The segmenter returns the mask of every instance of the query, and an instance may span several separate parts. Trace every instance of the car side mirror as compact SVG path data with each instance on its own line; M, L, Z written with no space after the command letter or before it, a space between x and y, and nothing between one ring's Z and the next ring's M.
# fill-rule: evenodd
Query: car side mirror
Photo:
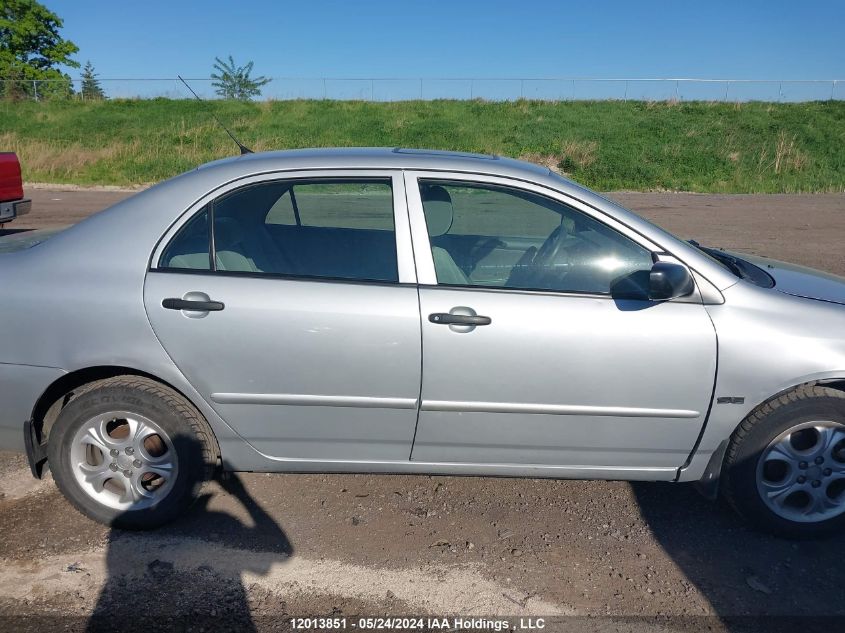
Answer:
M649 299L653 301L664 301L686 296L692 293L694 289L694 281L688 269L684 266L675 263L659 261L653 264L649 274Z

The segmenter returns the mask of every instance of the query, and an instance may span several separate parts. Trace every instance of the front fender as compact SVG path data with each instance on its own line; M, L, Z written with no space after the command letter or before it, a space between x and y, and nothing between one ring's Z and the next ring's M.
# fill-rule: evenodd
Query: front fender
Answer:
M746 283L741 283L725 291L725 305L706 306L717 332L719 353L716 386L712 408L706 424L688 464L678 472L678 481L695 481L713 476L721 467L721 459L714 459L720 444L729 440L737 426L756 408L770 399L804 384L819 383L838 383L845 380L845 307L836 304L786 295L773 289L758 288Z

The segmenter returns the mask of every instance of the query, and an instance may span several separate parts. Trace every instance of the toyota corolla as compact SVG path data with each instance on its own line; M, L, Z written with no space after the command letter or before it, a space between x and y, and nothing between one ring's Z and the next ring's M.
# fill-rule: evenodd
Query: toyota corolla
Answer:
M679 239L602 197L539 166L498 157L405 149L346 149L255 153L209 164L151 188L63 231L23 233L0 239L0 325L0 447L25 450L36 475L48 464L57 485L74 506L97 521L128 528L152 528L175 517L214 471L417 473L698 482L705 494L723 496L743 516L761 529L795 537L828 533L845 524L845 279L784 263L711 249Z

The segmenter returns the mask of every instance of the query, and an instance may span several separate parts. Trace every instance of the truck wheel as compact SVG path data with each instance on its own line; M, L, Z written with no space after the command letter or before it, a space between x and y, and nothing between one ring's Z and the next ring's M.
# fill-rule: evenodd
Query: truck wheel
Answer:
M734 432L726 454L721 489L728 502L743 516L757 527L778 535L796 538L820 536L831 534L845 527L845 393L817 385L805 385L788 392L762 405L753 411Z
M62 410L48 436L48 460L57 486L68 500L85 515L103 524L126 529L152 529L172 520L195 499L202 481L211 474L216 461L217 447L207 423L190 403L178 393L150 379L136 376L119 376L92 383L82 388Z

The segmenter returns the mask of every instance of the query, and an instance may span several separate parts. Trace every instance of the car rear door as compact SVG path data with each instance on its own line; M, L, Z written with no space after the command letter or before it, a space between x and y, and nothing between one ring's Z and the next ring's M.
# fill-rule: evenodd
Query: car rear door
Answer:
M423 377L420 412L412 461L558 466L576 468L585 476L670 477L689 455L706 418L716 372L716 339L714 329L699 298L665 302L649 302L640 292L657 248L590 208L541 187L494 177L418 172L405 174L420 291L423 345ZM537 271L537 256L557 246L559 253ZM544 246L550 233L562 238Z
M408 461L416 419L421 363L419 311L402 176L390 171L327 172L254 177L199 202L165 238L154 256L144 289L145 306L156 335L181 371L224 420L263 454L280 460L337 461Z

